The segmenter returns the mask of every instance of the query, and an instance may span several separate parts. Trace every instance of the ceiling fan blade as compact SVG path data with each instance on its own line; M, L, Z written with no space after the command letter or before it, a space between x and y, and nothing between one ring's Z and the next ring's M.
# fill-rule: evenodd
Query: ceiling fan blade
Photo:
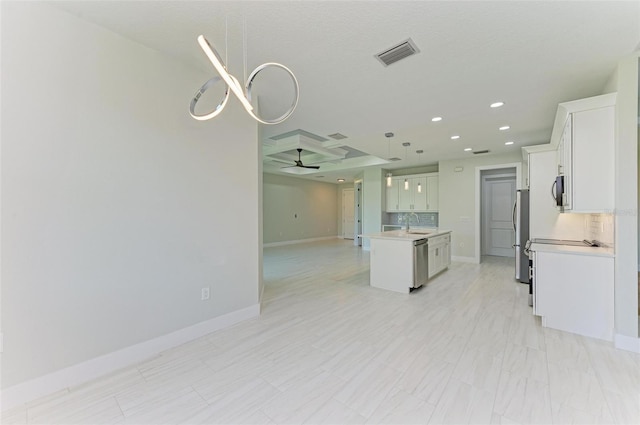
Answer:
M318 169L321 167L319 166L307 166L303 165L300 167L311 169Z

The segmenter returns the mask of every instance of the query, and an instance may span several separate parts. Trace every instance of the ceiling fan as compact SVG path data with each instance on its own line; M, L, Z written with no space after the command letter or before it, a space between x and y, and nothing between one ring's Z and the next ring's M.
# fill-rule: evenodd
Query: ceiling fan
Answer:
M299 167L303 168L312 169L318 169L321 167L317 166L307 166L302 163L301 158L301 152L304 150L301 148L297 148L298 154L299 159L295 161L295 165L287 167L281 167L284 168Z

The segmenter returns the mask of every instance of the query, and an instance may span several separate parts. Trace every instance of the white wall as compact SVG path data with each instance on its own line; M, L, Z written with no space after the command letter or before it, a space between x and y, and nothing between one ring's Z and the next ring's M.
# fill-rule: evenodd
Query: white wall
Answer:
M477 213L475 200L476 182L476 167L499 164L522 163L521 152L517 151L511 154L486 156L482 155L459 160L439 161L439 228L452 230L452 256L470 260L476 258L476 248L475 225ZM453 170L457 167L462 167L463 171L457 172Z
M156 52L42 3L2 2L2 205L2 331L5 337L2 358L2 389L256 304L260 279L260 161L256 124L232 99L223 114L211 122L197 122L189 117L187 109L190 97L208 76L190 69ZM211 286L211 300L200 301L201 288Z
M638 256L638 146L637 118L638 114L638 52L620 61L614 77L605 90L610 91L617 91L616 110L615 173L615 251L616 255L615 268L615 322L617 335L638 338L638 297L637 278Z
M338 186L334 184L271 174L264 174L263 178L264 228L264 244L324 237L334 237L338 235Z

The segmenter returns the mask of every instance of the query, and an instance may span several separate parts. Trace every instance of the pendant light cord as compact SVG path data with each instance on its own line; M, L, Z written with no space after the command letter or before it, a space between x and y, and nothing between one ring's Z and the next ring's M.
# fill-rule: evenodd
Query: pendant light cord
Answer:
M228 43L228 13L225 17L225 64L228 68Z
M246 19L243 15L243 53L244 75L244 81L247 81L247 47L246 26Z

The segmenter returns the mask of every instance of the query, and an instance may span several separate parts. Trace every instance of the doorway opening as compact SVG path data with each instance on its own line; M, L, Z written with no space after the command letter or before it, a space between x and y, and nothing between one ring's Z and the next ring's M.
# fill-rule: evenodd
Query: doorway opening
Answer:
M487 256L514 257L513 245L515 238L515 231L513 227L512 214L516 196L516 172L514 168L486 170L481 172L481 256Z
M475 241L474 258L476 263L480 263L487 246L497 244L496 248L510 248L512 257L515 253L513 249L514 238L509 239L509 233L506 223L513 229L512 218L513 204L507 194L512 191L513 201L515 202L516 190L521 187L521 163L516 162L483 166L477 166L475 172ZM484 196L485 186L495 189L495 199L489 194ZM490 204L497 203L490 213L484 211L486 202ZM511 183L498 185L501 179L508 181L515 178L515 187ZM497 186L483 184L484 181L493 181ZM485 228L495 229L493 236L489 234L490 230ZM507 251L499 250L494 252L501 252L507 255ZM487 237L491 237L491 241L486 241ZM484 223L487 221L494 221L494 223ZM506 206L510 204L508 211Z

